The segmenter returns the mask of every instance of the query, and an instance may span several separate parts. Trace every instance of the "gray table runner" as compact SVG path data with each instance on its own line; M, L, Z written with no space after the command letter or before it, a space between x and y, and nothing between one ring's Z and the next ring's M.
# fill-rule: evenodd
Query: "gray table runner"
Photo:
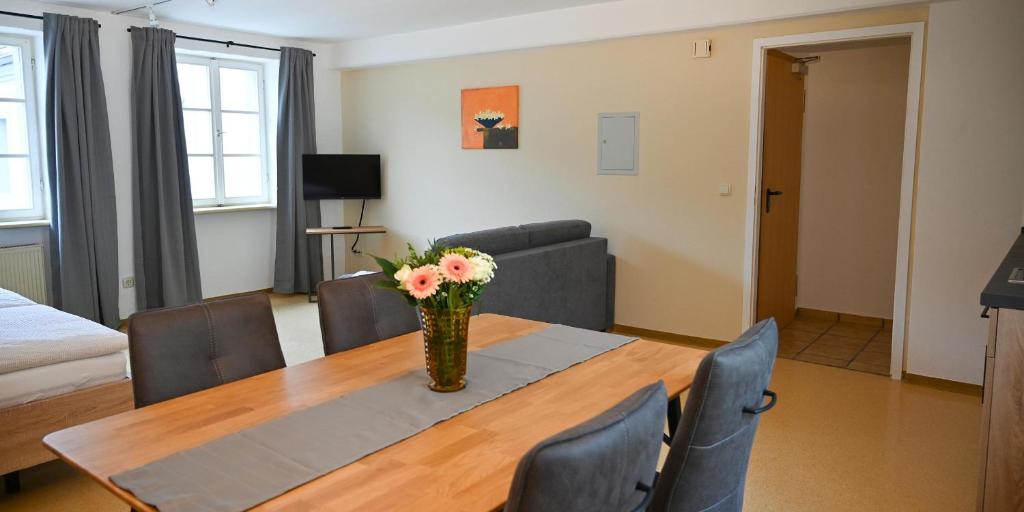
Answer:
M310 407L110 477L115 484L164 512L189 511L231 512L249 509L303 484L414 435L437 423L637 339L558 325L554 325L538 332L468 353L467 388L455 393L438 393L428 390L425 370L412 371L400 377Z

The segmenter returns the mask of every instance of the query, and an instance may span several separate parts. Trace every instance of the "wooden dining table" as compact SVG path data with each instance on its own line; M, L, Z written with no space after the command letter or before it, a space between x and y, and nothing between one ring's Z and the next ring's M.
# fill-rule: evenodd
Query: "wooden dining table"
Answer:
M504 504L518 462L537 442L600 414L643 386L663 380L672 399L690 387L698 364L706 352L702 350L640 339L598 356L463 413L259 505L255 510L353 510L468 511L497 510ZM51 451L138 511L155 510L110 481L111 476L253 426L399 376L424 366L424 356L421 332L407 334L52 433L43 442ZM470 351L545 329L546 323L483 313L470 320ZM345 425L338 425L337 435L346 436Z

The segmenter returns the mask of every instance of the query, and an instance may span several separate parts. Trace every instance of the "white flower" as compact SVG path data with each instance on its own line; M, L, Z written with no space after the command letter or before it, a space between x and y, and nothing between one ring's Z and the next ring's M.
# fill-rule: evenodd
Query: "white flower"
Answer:
M411 267L407 264L401 267L393 276L395 280L399 282L400 288L407 289L407 280L412 271Z
M493 278L496 265L492 257L483 253L477 255L469 258L473 271L473 280L482 283L489 283Z
M497 119L499 120L504 119L505 115L503 112L490 110L489 109L477 113L474 117L474 119L481 120L490 120Z

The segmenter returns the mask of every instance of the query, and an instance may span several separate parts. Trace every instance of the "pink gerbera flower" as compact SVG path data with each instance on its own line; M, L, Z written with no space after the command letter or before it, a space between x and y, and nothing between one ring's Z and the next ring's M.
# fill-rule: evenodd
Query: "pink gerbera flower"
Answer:
M437 267L430 265L425 265L412 270L405 280L406 287L410 295L417 299L422 300L430 297L436 293L441 281Z
M439 264L441 275L448 280L457 283L465 283L471 280L474 274L473 267L470 261L466 257L456 253L449 253L440 259Z

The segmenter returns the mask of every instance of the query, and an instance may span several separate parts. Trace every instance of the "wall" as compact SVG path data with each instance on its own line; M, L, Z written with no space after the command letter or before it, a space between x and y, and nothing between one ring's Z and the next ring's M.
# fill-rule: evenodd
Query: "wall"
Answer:
M204 297L216 297L235 293L272 288L273 282L276 238L276 210L266 209L245 212L219 213L196 215L197 244L199 248L200 266Z
M446 27L342 42L337 45L336 60L341 68L363 67L418 60L568 44L649 34L674 32L864 9L902 4L918 3L918 0L802 0L734 0L726 1L686 0L618 0L532 13Z
M465 230L560 218L590 219L596 235L609 238L611 252L618 256L617 323L708 338L729 339L740 333L741 320L746 169L752 41L759 37L924 20L927 11L917 7L859 12L684 33L658 35L349 71L342 74L345 149L350 152L381 152L384 156L384 200L369 203L366 222L385 224L391 232L385 237L364 237L364 252L390 256L403 250L404 240L423 246L429 239ZM462 88L519 83L521 90L520 150L460 150L459 92ZM596 176L596 124L598 112L640 111L639 176ZM714 57L706 60L689 58L690 41L711 37ZM377 267L366 258L349 258L349 269ZM718 196L719 184L732 184L732 196ZM348 209L345 218L351 222L358 212Z
M822 60L808 65L803 143L798 254L798 307L892 319L895 282L898 217L910 45L909 39L903 38L786 51L795 56L817 55Z
M117 200L119 273L122 278L133 275L131 180L129 135L130 59L131 46L127 26L146 24L143 19L24 0L4 0L4 10L36 14L45 11L92 17L101 22L100 35L101 58L109 113ZM196 222L204 296L212 296L268 288L272 285L275 214L273 210L229 212L197 216ZM161 25L183 35L242 41L257 45L272 46L291 45L310 49L317 53L315 75L318 151L336 152L341 150L340 92L337 71L333 69L332 45L293 41L190 25L167 22ZM179 40L177 47L248 57L268 59L268 52L234 47L230 49L210 44ZM45 237L46 228L0 229L0 245L14 243L28 236ZM1 16L0 26L20 28L41 36L42 21ZM119 313L125 318L135 311L134 289L121 288ZM324 205L325 224L341 218L341 207L336 201ZM41 41L37 41L37 48L41 51Z
M1024 78L1024 4L1018 0L964 0L934 4L930 7L913 250L906 372L980 384L987 322L980 318L979 294L1021 229L1021 192L1024 188L1024 100L1021 89Z

